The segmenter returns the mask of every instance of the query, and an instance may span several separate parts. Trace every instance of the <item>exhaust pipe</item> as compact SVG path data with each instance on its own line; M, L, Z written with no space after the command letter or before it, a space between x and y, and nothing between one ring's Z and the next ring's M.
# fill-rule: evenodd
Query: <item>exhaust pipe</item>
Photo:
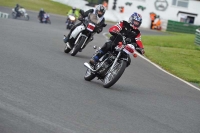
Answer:
M86 67L92 71L92 72L96 72L97 70L92 69L92 68L89 63L85 62L84 65Z

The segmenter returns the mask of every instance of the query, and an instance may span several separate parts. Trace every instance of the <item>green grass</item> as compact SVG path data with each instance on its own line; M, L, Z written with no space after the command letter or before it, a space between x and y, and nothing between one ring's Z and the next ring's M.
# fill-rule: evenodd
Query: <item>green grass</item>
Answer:
M162 36L158 36L152 35L154 36L144 35L142 36L142 40L145 50L145 56L153 62L157 64L164 69L173 74L189 82L194 83L200 86L200 45L198 45L194 44L195 36L196 35L189 34L177 33L169 32L170 35ZM107 36L110 37L109 33Z
M162 67L163 68L173 74L189 82L198 83L200 86L200 46L195 44L194 43L195 35L190 34L172 33L170 34L172 35L164 36L143 36L142 40L145 48L145 55L146 57Z
M47 12L56 14L65 15L66 15L66 14L71 8L72 7L56 2L54 2L50 0L0 0L0 6L11 7L15 7L17 3L21 6L23 6L25 9L30 10L34 10L40 12L38 11L42 8Z

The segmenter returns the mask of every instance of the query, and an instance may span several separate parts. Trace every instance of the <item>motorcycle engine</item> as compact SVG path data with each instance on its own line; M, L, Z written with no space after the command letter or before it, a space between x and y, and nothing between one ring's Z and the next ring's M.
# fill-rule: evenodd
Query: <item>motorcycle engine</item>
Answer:
M112 64L112 60L109 58L107 59L106 60L102 65L101 68L98 72L102 77L105 76L105 75L109 69Z

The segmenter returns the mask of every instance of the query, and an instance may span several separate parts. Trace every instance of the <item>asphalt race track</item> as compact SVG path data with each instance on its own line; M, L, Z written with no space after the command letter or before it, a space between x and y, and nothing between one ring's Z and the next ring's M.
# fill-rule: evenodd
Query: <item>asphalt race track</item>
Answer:
M127 68L125 72L117 83L109 89L104 89L100 80L95 80L88 82L84 80L84 76L86 69L83 65L84 62L88 61L94 52L93 45L101 46L106 40L102 34L96 35L94 40L80 53L73 57L63 52L65 44L63 43L62 36L70 31L65 29L65 16L51 15L50 17L52 24L40 24L37 19L37 12L27 11L30 16L30 21L10 19L0 19L0 115L0 133L200 133L200 92L177 79L165 73L140 57L136 58L132 58L132 64ZM159 32L142 29L142 34L161 34ZM12 9L0 7L0 11L10 13ZM107 32L110 25L102 32Z

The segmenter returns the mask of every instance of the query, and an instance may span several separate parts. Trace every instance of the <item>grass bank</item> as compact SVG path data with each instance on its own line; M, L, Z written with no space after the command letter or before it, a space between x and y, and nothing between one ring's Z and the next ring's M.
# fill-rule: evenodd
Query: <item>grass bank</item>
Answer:
M181 78L187 80L185 81L196 83L200 86L200 46L194 44L195 35L189 34L175 33L171 33L171 35L169 36L143 36L142 41L143 41L146 53L145 54L146 57L162 67L163 68L173 74L176 75Z
M47 12L56 14L65 15L66 15L66 14L71 8L72 7L56 2L54 2L50 0L0 0L0 6L11 7L15 7L17 3L21 6L23 6L25 9L30 10L34 10L40 12L38 11L42 8Z

